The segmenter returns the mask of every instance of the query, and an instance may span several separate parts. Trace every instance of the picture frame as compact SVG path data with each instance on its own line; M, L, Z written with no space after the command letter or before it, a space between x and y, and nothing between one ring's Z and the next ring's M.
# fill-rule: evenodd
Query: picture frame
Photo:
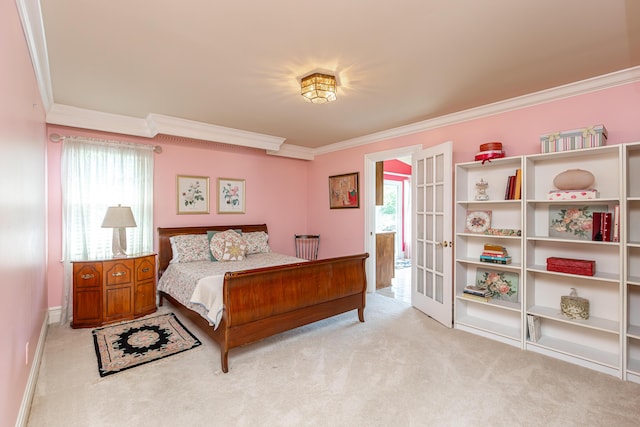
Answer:
M359 188L359 172L355 172L339 175L329 176L329 202L330 209L359 208L359 201L360 197Z
M244 179L224 178L217 178L217 213L222 214L245 214L245 194L246 188Z
M585 205L574 205L553 205L549 207L549 237L559 238L573 240L593 240L593 212L608 212L608 205L602 205L591 206Z
M209 183L209 176L177 175L176 182L177 206L177 214L210 214Z
M517 273L492 269L486 269L478 268L476 271L476 278L475 285L481 288L487 288L491 293L492 298L505 301L516 303L519 301L519 276Z
M465 223L464 232L469 233L474 233L483 234L487 232L491 229L491 224L492 210L467 210L465 219Z

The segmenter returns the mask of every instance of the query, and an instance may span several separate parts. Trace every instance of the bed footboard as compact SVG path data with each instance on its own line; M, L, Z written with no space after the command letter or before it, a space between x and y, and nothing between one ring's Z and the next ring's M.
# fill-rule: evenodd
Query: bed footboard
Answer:
M352 310L357 308L359 321L364 322L364 310L366 302L366 285L365 262L368 254L355 255L259 269L225 273L224 294L225 309L222 322L219 327L224 329L224 337L220 341L222 370L228 372L228 351L232 348L256 341L304 325Z

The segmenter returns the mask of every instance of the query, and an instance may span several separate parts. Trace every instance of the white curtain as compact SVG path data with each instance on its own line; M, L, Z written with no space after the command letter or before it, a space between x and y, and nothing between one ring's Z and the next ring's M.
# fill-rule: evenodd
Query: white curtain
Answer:
M133 228L127 228L127 254L133 254L153 251L153 147L75 137L67 137L63 142L61 169L62 195L62 249L64 268L64 280L61 317L61 324L67 324L72 316L72 260L107 259L111 257L111 245L113 230L100 228L108 207L120 205L131 207L137 226Z

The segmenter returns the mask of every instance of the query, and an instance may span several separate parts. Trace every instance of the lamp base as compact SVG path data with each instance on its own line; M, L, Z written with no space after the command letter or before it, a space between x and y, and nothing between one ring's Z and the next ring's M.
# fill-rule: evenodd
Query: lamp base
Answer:
M112 258L124 258L128 256L126 253L127 246L126 243L126 232L125 228L113 228L112 249Z

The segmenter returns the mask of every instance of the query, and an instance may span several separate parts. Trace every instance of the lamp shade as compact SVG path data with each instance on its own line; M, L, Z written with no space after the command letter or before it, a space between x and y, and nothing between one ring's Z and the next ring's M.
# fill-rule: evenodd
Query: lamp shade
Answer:
M113 206L108 208L101 227L104 228L112 228L137 227L132 211L130 207L124 207L120 205L116 207Z

